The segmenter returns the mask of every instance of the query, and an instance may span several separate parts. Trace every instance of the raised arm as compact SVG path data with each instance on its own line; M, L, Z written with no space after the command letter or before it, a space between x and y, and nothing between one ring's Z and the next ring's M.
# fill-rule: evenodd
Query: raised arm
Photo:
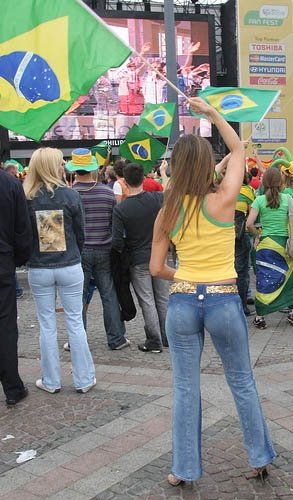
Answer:
M226 174L218 189L218 193L221 197L223 203L228 205L236 201L242 183L245 169L244 146L237 134L227 121L218 113L216 109L197 97L189 99L190 108L196 113L201 114L205 114L208 120L210 120L217 128L231 154L227 164Z
M164 189L165 189L168 183L169 179L166 173L166 170L168 166L168 162L165 160L163 160L160 166L160 173L162 180L162 185Z
M201 44L199 43L201 42L194 42L196 43L191 43L191 44L188 49L188 53L185 61L181 69L192 66L192 60L193 56L199 49Z
M258 155L258 152L256 148L255 150L254 148L253 153L258 169L262 172L260 173L264 173L266 169L260 159Z

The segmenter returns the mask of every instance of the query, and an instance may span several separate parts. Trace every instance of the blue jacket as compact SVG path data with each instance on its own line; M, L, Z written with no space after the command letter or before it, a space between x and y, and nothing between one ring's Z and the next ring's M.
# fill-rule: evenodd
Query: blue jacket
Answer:
M29 261L29 267L36 268L57 268L75 265L81 261L81 253L84 242L84 219L82 202L78 193L73 189L66 187L57 187L53 194L49 192L44 188L40 190L35 198L31 200L27 200L33 232L33 249L31 257Z

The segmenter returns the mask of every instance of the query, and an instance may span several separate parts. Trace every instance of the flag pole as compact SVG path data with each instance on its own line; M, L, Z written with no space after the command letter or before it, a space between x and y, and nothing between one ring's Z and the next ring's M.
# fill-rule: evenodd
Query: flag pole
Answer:
M154 72L172 88L180 95L184 97L187 101L188 100L188 96L185 94L175 85L164 75L155 68L153 67L151 63L149 63L145 57L135 50L133 50L133 53L143 61L146 66L147 66Z
M169 135L167 142L166 149L164 154L163 161L167 160L166 159L166 157L168 150L170 141L170 137Z

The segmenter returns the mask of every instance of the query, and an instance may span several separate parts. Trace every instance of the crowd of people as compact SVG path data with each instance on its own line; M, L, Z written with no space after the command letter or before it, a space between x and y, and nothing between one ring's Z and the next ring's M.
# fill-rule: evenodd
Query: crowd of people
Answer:
M125 323L136 316L135 295L144 319L145 339L137 347L144 353L158 354L169 347L172 362L174 395L173 412L173 462L168 481L173 486L198 479L202 475L201 440L200 361L207 330L222 361L227 382L234 398L253 475L264 480L267 474L267 466L276 456L263 415L250 362L246 316L253 314L249 307L249 270L252 265L256 273L256 314L253 324L258 329L267 328L264 315L288 307L288 321L293 324L293 289L291 279L292 259L286 255L286 241L288 237L288 196L292 196L292 175L290 169L281 167L265 170L260 164L254 178L258 177L260 194L256 196L253 177L245 168L245 148L232 127L209 105L195 96L188 101L193 112L205 115L217 128L230 153L216 166L211 144L205 138L185 134L176 142L171 155L171 177L167 176L168 161L163 160L159 168L146 175L141 165L120 158L109 166L109 155L101 167L90 150L82 148L74 150L70 161L65 162L61 150L43 147L34 151L22 186L11 166L0 169L0 205L2 217L0 223L0 377L8 406L14 406L29 394L19 375L17 355L16 266L27 265L29 285L35 304L40 330L41 376L35 383L38 389L54 394L62 389L56 322L56 294L61 298L69 341L63 347L71 353L73 386L78 393L86 393L96 385L95 367L87 338L87 309L93 292L96 288L101 298L106 341L111 350L120 350L130 346ZM174 266L170 266L167 256L173 248ZM252 246L257 249L254 260Z

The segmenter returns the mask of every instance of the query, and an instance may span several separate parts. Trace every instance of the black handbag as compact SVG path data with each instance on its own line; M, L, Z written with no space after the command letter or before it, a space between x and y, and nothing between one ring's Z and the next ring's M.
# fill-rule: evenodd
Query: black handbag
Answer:
M244 213L242 211L236 210L235 213L234 221L235 225L235 239L238 241L242 239L245 233L246 227L246 217Z

